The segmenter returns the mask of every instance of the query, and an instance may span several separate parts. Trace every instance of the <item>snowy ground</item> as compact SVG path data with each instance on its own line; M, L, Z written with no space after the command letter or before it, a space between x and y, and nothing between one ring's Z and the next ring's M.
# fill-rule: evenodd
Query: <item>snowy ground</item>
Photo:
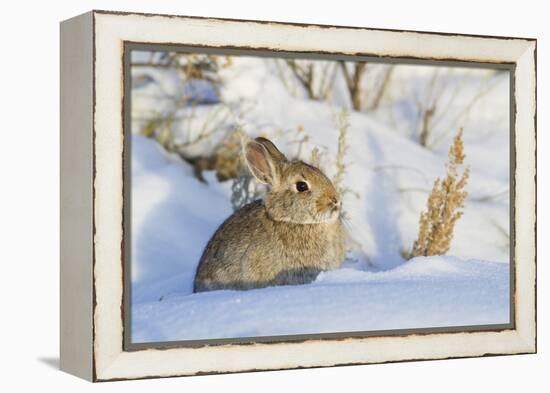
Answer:
M451 257L420 257L389 271L383 272L363 271L354 267L346 267L333 271L322 273L315 282L309 285L276 287L246 291L218 291L196 294L175 293L155 302L146 302L134 307L133 341L140 342L209 339L216 338L268 336L435 327L507 323L509 315L509 291L507 283L508 272L507 265L481 261L464 261Z
M167 153L153 140L137 135L144 118L167 109L169 98L177 94L176 77L167 70L140 69L132 74L145 82L133 91L132 125L134 132L132 142L132 341L137 342L166 341L427 327L507 323L509 314L509 253L508 82L505 76L463 116L464 108L486 78L487 71L461 70L455 74L461 89L449 90L453 100L439 122L441 141L429 150L420 146L410 134L407 122L413 122L406 89L420 90L428 76L426 67L398 66L395 71L395 86L376 113L350 112L348 167L343 184L353 191L345 195L344 208L349 218L349 229L358 244L341 269L322 274L310 285L265 288L243 292L226 291L192 294L193 276L203 248L219 224L233 212L229 201L231 182L219 183L212 172L206 172L207 184L197 181L187 163ZM329 176L333 174L337 139L336 116L345 102L339 102L336 90L334 102L313 101L288 91L273 70L273 61L236 57L231 68L223 71L224 85L221 101L193 108L193 116L184 117L190 108L182 108L178 115L187 120L174 123L184 139L214 112L224 119L217 134L204 143L188 147L198 153L209 149L237 122L250 136L267 135L288 155L307 159L314 145L324 153L323 168ZM465 213L457 225L449 257L417 258L405 263L400 252L410 247L417 235L419 214L424 209L428 191L436 177L443 175L447 149L455 131L445 134L447 128L464 126L466 161L471 170ZM298 152L297 131L301 127L310 138Z

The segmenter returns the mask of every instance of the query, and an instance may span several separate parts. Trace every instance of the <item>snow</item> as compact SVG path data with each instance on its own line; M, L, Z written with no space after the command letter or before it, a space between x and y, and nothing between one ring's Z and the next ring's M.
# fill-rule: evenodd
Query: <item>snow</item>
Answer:
M230 191L230 183L217 183L212 175L206 177L212 181L208 186L193 177L191 168L180 159L165 153L160 146L151 140L134 134L132 144L132 241L132 300L134 304L148 300L157 299L171 290L192 290L192 282L197 264L203 249L209 238L221 222L233 212L226 196Z
M389 271L371 272L349 267L323 273L310 285L272 287L246 291L217 291L195 294L176 293L157 301L143 303L133 308L133 341L141 342L247 337L418 328L507 323L509 316L509 289L507 284L508 268L503 264L475 260L465 261L452 257L420 257Z
M202 250L218 226L231 214L231 182L217 182L214 172L204 172L207 183L197 181L189 164L164 150L157 142L138 134L147 117L170 111L173 98L178 96L181 84L175 71L143 67L133 70L134 86L132 97L132 282L132 341L137 342L166 341L453 326L508 323L509 313L509 186L508 145L509 87L506 75L491 76L489 70L453 69L446 80L450 87L449 108L438 123L437 136L442 140L431 149L422 148L411 135L411 125L415 122L408 96L424 94L430 67L395 66L395 83L376 112L350 112L344 187L351 189L344 197L345 223L356 244L342 268L323 273L309 285L272 287L247 291L220 291L192 294L192 282ZM224 83L219 103L207 86L201 86L209 98L205 104L177 109L174 125L175 137L186 142L206 123L217 125L211 138L189 146L186 152L191 157L210 151L237 125L251 136L268 135L286 155L308 160L313 147L319 147L323 156L321 168L332 177L338 138L336 119L342 107L348 106L337 86L333 101L321 102L307 99L300 91L290 92L281 82L271 59L235 57L232 66L220 72ZM410 247L418 234L418 219L435 178L444 174L448 147L457 127L463 125L467 163L471 170L464 216L458 221L449 256L403 260L400 253ZM464 115L464 108L487 78L495 85ZM300 131L309 139L300 146ZM201 89L200 82L186 88Z

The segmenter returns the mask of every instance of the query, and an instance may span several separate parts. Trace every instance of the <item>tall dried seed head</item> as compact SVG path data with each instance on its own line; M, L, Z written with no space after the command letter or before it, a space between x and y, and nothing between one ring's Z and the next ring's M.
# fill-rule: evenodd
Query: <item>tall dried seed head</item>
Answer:
M427 201L427 211L420 214L418 238L413 245L410 257L421 256L442 255L448 252L453 237L454 227L456 223L463 215L464 202L467 196L465 189L469 178L469 169L465 168L460 177L457 170L464 162L465 157L462 136L464 131L460 129L453 141L448 153L449 160L446 166L448 175L442 180L437 177Z

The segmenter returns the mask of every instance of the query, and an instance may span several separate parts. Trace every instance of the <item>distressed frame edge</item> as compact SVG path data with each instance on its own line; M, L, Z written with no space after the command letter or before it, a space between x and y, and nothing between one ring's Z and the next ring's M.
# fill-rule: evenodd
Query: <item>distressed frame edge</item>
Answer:
M186 19L194 19L198 20L228 22L262 24L302 27L303 28L314 27L326 29L348 29L365 30L387 32L427 34L439 35L451 37L460 37L483 38L507 40L537 41L537 38L531 37L506 36L479 34L457 33L421 30L399 29L368 27L352 25L335 25L316 23L277 21L255 19L233 18L213 17L208 17L193 15L154 13L131 11L119 11L100 9L95 9L91 11L95 14L111 15L130 16L134 15L137 16L156 17Z
M517 326L514 339L522 347L514 352L506 353L499 352L497 353L489 353L461 355L456 357L486 356L512 354L527 353L532 353L536 352L536 313L534 309L533 319L534 325L533 327L534 331L528 331L521 326ZM155 375L135 376L125 377L109 376L109 372L102 372L108 370L102 369L99 377L94 374L94 380L99 381L111 380L128 379L176 376L204 374L205 372L200 371L188 374L184 373L175 373L167 375ZM364 362L358 364L381 363L398 361L419 360L425 360L447 358L455 358L452 356L442 356L440 357L431 357L424 359L408 359L404 357L400 360L396 360ZM534 76L535 82L534 87L536 90L536 40L527 40L527 47L534 42L532 48L535 55L534 58L531 54L531 59L535 58L534 67ZM340 364L328 364L324 365L309 365L304 367L321 367L336 366ZM112 360L111 366L113 366L120 361L125 361L125 359L120 359L120 356L118 356ZM231 370L227 371L216 371L211 373L233 372L254 371L252 370ZM531 97L533 98L535 122L536 120L536 97ZM282 367L276 369L299 368L304 366L290 366L288 367ZM536 139L536 121L532 130L534 138ZM533 236L536 232L535 226L533 227ZM522 104L516 103L516 109ZM536 265L534 278L536 283ZM536 293L532 300L536 302ZM536 248L534 254L536 264ZM533 95L530 90L527 95ZM536 175L536 161L534 169ZM534 218L536 226L536 215ZM267 368L263 370L269 370L272 368ZM277 24L284 24L277 21ZM529 62L525 64L529 67ZM536 152L536 143L535 145L535 154ZM536 177L534 186L536 186ZM518 139L519 132L516 136ZM498 38L506 39L501 37L496 37ZM109 13L111 16L113 13ZM536 199L535 206L536 208Z
M515 233L513 240L515 244L515 291L516 329L524 342L530 353L537 353L537 253L536 245L537 237L537 98L537 40L527 43L524 53L517 59L515 82L515 162L516 166L514 192Z
M59 338L60 370L90 381L94 381L93 352L93 322L92 318L93 276L92 266L93 262L93 192L92 188L93 176L93 91L93 24L94 12L89 12L61 22L59 26L60 58L60 218L60 278L59 287L60 293Z

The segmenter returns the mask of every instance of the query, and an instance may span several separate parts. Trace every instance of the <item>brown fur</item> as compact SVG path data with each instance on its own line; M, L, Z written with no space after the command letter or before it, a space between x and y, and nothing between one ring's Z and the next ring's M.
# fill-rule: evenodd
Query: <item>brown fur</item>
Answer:
M195 279L194 288L195 292L219 289L248 289L276 285L300 284L313 281L320 271L337 268L343 262L345 251L344 229L339 217L341 205L340 198L329 179L318 169L299 161L287 161L271 142L262 137L247 143L245 154L248 167L258 180L270 184L271 189L264 201L256 201L239 209L220 226L207 245L200 260ZM299 181L306 181L310 187L307 192L298 193L294 185Z

